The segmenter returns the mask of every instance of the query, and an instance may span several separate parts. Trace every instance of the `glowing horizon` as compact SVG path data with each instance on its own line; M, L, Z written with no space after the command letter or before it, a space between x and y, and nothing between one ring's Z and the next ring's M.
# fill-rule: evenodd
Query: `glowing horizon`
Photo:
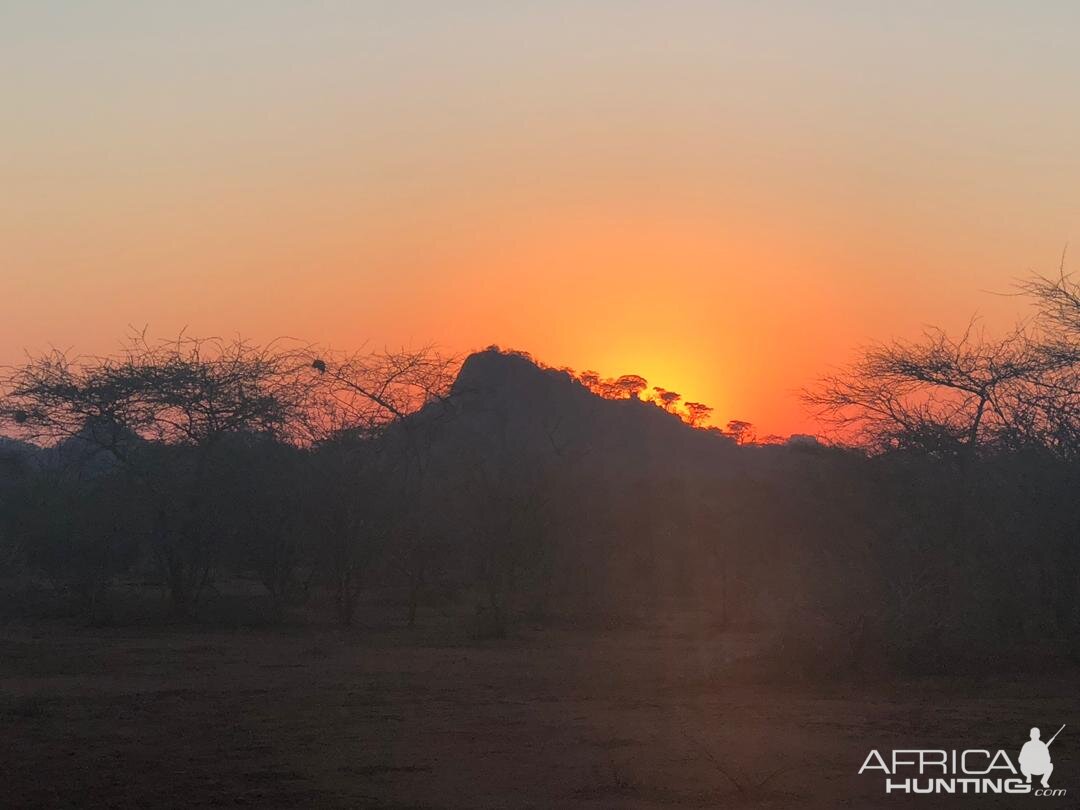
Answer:
M544 363L616 376L630 372L714 407L714 424L742 418L766 433L820 432L794 394L868 340L915 335L926 323L956 329L978 312L992 328L1006 328L1027 313L1025 301L1000 295L1029 270L1053 271L1080 211L1080 113L1065 103L1080 72L1080 55L1071 41L1080 13L1072 4L955 3L865 4L710 3L366 4L325 1L316 3L28 4L0 9L0 81L10 114L0 138L0 298L5 304L0 365L55 345L97 354L114 348L130 323L165 338L186 327L196 335L292 336L333 347L437 344L458 355L493 344L527 351Z

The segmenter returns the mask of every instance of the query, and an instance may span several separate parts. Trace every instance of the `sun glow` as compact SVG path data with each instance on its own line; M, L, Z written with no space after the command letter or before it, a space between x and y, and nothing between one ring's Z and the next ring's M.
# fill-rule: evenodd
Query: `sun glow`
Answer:
M257 15L194 4L147 5L122 16L69 9L61 28L46 4L26 4L0 29L21 31L0 53L15 115L5 131L0 222L0 295L8 314L0 326L0 365L55 344L93 353L113 350L130 323L162 334L245 335L262 341L285 335L346 349L436 343L458 354L493 343L521 347L548 361L609 374L632 373L716 408L714 419L746 418L770 432L815 432L795 393L868 338L916 333L924 322L956 329L976 309L988 319L1011 324L1024 306L1000 295L1025 268L1053 268L1074 224L1080 169L1074 147L1080 113L1065 104L1076 56L1067 39L1072 20L1018 28L1005 10L987 8L981 29L1009 31L1010 50L989 47L956 21L905 10L886 31L865 15L771 11L768 4L699 4L675 14L662 5L579 4L556 13L431 8L432 26L397 8L351 4L301 15L275 3ZM1032 155L1027 121L1041 121L1037 160Z

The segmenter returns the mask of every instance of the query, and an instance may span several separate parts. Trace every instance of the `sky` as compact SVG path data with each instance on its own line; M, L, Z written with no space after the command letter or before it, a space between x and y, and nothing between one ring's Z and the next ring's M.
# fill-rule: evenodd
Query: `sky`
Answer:
M1069 2L588 2L278 2L70 2L1 0L0 13L0 365L54 346L86 354L113 351L132 326L156 336L238 334L261 341L285 335L340 348L435 345L458 355L492 344L526 350L550 365L641 376L716 408L714 421L751 420L761 433L818 432L796 393L874 339L915 336L926 324L958 329L974 315L1002 330L1030 313L1025 302L1006 293L1031 271L1054 272L1080 221L1080 5Z

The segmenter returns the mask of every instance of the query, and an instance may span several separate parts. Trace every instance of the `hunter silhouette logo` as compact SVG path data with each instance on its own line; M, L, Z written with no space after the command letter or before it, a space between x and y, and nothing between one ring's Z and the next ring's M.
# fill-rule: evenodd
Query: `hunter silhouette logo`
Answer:
M1049 741L1043 744L1040 739L1040 729L1036 727L1031 729L1029 741L1024 744L1019 756L1019 763L1021 771L1030 784L1033 775L1041 775L1041 784L1043 788L1049 788L1049 778L1053 771L1053 766L1049 751L1049 747L1066 726L1062 725Z
M894 749L885 756L876 749L869 752L858 774L880 770L885 778L884 789L887 794L1030 794L1034 796L1064 796L1067 790L1050 788L1049 779L1054 770L1049 748L1066 725L1062 725L1048 741L1042 742L1040 728L1030 729L1029 739L1020 751L1016 765L1005 750L972 749L958 750L926 749ZM1032 779L1040 776L1040 786L1033 786Z

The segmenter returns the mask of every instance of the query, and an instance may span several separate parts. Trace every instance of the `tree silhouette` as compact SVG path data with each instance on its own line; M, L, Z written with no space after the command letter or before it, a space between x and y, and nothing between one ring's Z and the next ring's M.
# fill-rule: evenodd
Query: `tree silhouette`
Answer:
M709 417L714 409L710 406L697 402L687 402L685 405L687 423L694 427L700 427Z
M991 340L972 322L957 339L936 328L927 329L919 342L896 341L873 345L846 371L827 377L803 396L820 417L877 449L913 448L946 455L973 454L982 442L990 442L1007 432L1011 424L1008 403L1022 397L1020 390L1032 379L1057 365L1057 361L1034 347L1023 332L1017 331L1000 340Z
M655 400L662 408L670 413L674 413L678 402L682 398L679 393L659 387L654 387L655 396Z
M755 436L753 426L750 422L739 420L732 420L727 423L726 428L727 434L733 438L737 444L742 445L754 443Z
M638 399L640 395L648 386L647 381L642 376L631 374L619 376L611 385L616 397L631 399Z

